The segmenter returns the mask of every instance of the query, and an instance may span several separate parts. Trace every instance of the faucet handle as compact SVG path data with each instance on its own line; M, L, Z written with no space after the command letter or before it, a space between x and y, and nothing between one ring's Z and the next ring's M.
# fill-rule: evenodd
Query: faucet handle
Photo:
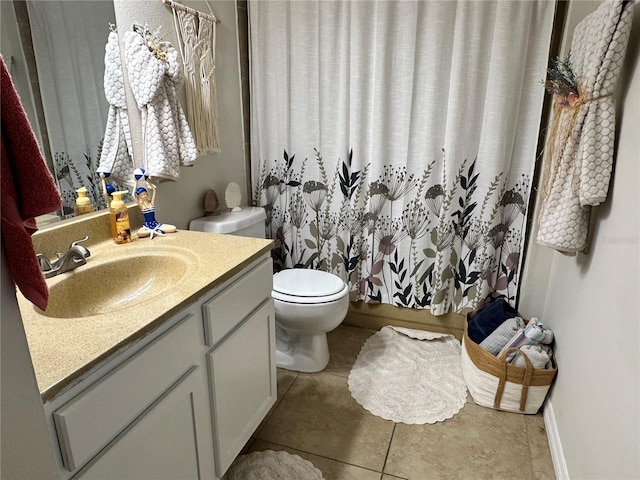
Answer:
M69 248L72 248L76 246L80 243L87 241L89 238L88 234L87 236L86 236L82 239L75 241L71 244Z
M53 267L48 257L41 253L37 253L36 257L39 265L42 272L44 272L49 271L53 269Z

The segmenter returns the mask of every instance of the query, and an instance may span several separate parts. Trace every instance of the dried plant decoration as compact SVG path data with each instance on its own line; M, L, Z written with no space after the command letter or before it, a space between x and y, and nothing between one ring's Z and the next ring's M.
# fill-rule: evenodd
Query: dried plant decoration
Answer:
M558 57L553 61L553 66L547 69L547 79L544 83L546 88L550 93L561 94L577 93L578 89L577 80L572 68L570 53L563 60Z
M144 26L137 24L133 24L133 31L141 35L145 40L145 42L150 52L158 59L162 61L166 61L166 53L162 46L162 40L160 36L161 27L158 27L153 33L148 27L146 23Z
M579 89L577 80L571 64L570 52L564 59L558 57L552 62L552 66L547 69L547 79L543 83L547 91L553 94L556 102L563 105L568 106L572 105L579 98Z

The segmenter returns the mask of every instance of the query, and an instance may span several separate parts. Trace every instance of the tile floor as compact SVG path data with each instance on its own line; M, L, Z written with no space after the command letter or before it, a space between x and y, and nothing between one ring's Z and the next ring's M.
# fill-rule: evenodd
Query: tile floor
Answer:
M308 460L321 470L326 480L368 480L487 479L555 479L542 414L531 416L500 412L475 405L471 398L458 414L445 422L428 425L408 425L385 420L366 411L352 398L347 385L348 374L364 341L376 331L343 325L329 334L330 362L325 371L314 374L304 374L278 369L278 401L245 449L251 451L271 449L288 451Z

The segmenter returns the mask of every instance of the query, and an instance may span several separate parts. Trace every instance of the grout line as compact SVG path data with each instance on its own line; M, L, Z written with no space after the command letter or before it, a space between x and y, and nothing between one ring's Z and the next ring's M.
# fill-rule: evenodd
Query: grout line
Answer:
M283 394L281 398L277 403L278 404L282 401L293 385L298 379L299 378L299 374L297 373L293 373L295 374L295 378L294 379Z
M397 424L397 423L394 422L392 431L384 461L381 474L382 473L383 475L385 473L386 465L390 451Z
M286 390L283 394L281 398L276 401L262 421L260 425L256 430L253 435L254 440L259 438L260 435L284 398L295 382L298 378L298 375L296 374L294 379Z
M531 471L531 478L535 480L535 475L533 465L533 460L534 456L533 452L531 448L531 441L529 433L529 429L525 415L522 415L524 424L525 435L526 437L529 454L529 464Z
M375 473L379 473L383 476L383 472L379 472L370 468L364 467L360 465L355 464L338 460L334 458L311 452L295 447L293 447L275 442L265 440L261 440L261 441L277 446L293 450L320 458L345 465L353 466L354 467L365 470Z

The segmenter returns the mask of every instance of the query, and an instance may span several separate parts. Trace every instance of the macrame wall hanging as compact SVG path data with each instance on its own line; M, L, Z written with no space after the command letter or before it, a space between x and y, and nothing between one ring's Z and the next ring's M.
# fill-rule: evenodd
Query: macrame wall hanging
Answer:
M203 13L170 0L162 0L164 4L172 8L179 47L182 55L184 66L185 89L187 104L187 119L192 131L199 155L220 152L220 148L218 128L215 71L216 24L219 23L207 1L204 1L212 14Z

